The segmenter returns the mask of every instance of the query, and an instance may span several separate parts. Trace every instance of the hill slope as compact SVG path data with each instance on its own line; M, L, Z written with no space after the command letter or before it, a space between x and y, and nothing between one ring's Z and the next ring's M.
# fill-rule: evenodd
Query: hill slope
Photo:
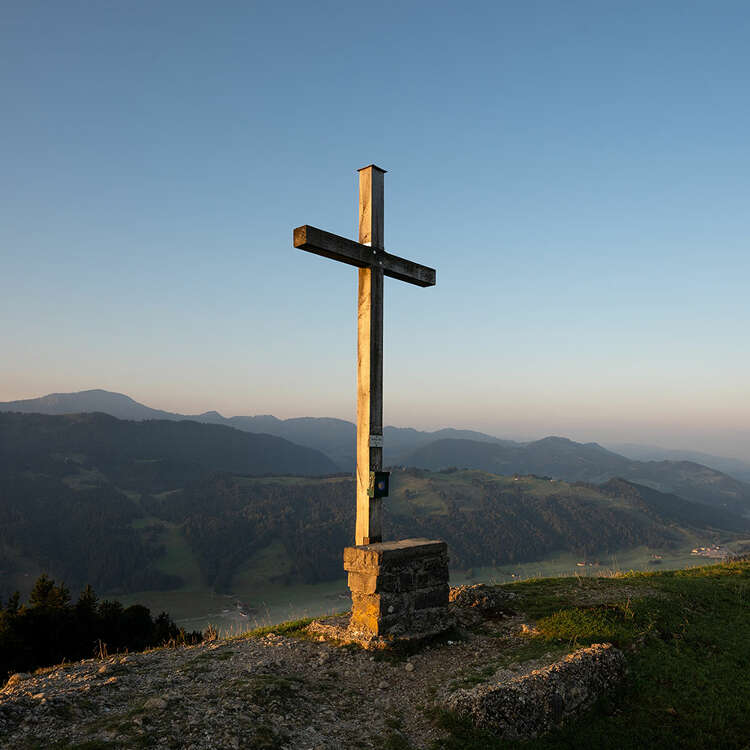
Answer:
M704 452L678 449L666 449L661 447L628 443L610 445L610 450L634 460L645 461L686 461L704 465L734 477L744 482L750 482L750 462L744 461L740 459L710 454Z
M689 500L708 504L738 513L750 513L750 486L700 464L668 461L650 462L634 461L609 451L594 443L582 444L563 438L550 437L527 444L504 445L466 440L442 440L427 444L403 457L401 464L435 470L453 466L471 468L498 474L533 474L573 481L602 482L614 477L620 477L667 492L673 492Z
M249 477L269 471L277 452L297 468L300 454L311 462L310 471L332 468L320 455L276 438L190 422L123 422L104 415L52 416L7 414L0 415L0 559L6 597L14 587L46 570L74 587L89 583L105 593L176 587L186 584L221 591L231 590L238 579L259 583L314 583L341 577L340 550L352 540L354 523L354 484L350 478ZM748 532L747 521L720 509L696 504L631 483L612 481L601 487L524 477L517 480L475 471L440 473L395 471L385 510L385 533L388 538L439 537L449 542L453 567L468 568L538 560L558 552L594 556L636 547L682 548L694 546L696 533L708 543Z
M138 422L121 420L99 413L62 416L29 415L0 413L0 469L11 471L25 464L33 466L42 463L47 473L66 474L70 463L90 464L124 486L136 486L142 477L167 486L175 481L185 481L213 471L260 475L273 474L311 475L336 473L338 467L321 452L297 445L278 437L244 432L223 426L186 421L151 420Z
M325 474L337 471L335 465L323 454L272 436L246 433L223 426L205 425L187 421L122 421L103 414L57 416L0 413L0 596L9 595L13 588L47 570L75 587L89 582L102 591L171 587L180 584L179 572L165 574L154 565L165 552L163 539L154 530L134 528L145 515L142 504L151 494L172 491L220 470L240 474Z

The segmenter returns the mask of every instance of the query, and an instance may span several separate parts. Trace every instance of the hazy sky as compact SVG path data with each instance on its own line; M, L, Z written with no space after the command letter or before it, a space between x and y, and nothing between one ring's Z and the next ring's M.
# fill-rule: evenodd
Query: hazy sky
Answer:
M373 162L386 169L386 249L437 268L437 287L427 290L387 279L385 322L385 422L398 425L474 427L512 438L560 434L583 440L629 440L750 457L748 318L750 262L750 5L746 2L594 2L378 3L124 2L4 0L0 7L0 229L1 401L97 387L123 392L154 407L195 413L355 416L356 269L293 249L292 228L305 222L356 239L357 168Z

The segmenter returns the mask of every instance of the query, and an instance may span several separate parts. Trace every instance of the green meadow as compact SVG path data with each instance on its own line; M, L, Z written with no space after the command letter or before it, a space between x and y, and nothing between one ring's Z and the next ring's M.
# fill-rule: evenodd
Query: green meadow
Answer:
M590 713L547 736L527 742L502 741L489 732L475 729L471 724L445 712L436 711L433 718L447 735L432 744L432 750L601 750L640 750L645 747L666 750L703 750L709 748L747 750L750 742L750 561L746 560L684 570L628 573L606 578L564 578L531 580L510 585L517 596L517 607L536 623L529 648L579 647L598 642L612 642L626 653L628 669L625 681L615 694L601 698Z

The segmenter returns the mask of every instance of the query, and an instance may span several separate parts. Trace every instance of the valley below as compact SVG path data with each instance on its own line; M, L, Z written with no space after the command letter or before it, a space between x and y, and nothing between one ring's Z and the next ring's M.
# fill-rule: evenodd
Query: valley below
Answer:
M0 416L0 598L6 602L16 589L26 598L39 574L46 573L69 589L73 598L89 583L100 598L145 605L155 614L166 611L189 632L212 625L226 635L282 621L345 611L350 601L342 564L342 549L353 542L355 486L350 472L338 472L334 452L324 438L331 420L290 420L307 431L307 447L281 437L244 431L231 426L172 419L123 420L103 413L49 415L4 412ZM404 429L391 435L404 452L410 439L413 463L391 465L391 491L383 506L385 539L434 538L448 542L452 583L505 583L543 576L601 576L629 570L668 570L706 562L692 550L720 547L720 554L739 555L750 551L750 486L707 467L683 462L634 462L593 445L553 437L526 445L476 441L477 433L420 433ZM316 428L324 430L318 443L330 453L311 448ZM616 476L623 469L640 481Z
M288 621L337 614L351 609L351 598L344 574L340 579L321 583L276 585L271 583L234 589L229 594L219 594L207 588L136 592L118 597L125 606L137 603L147 606L153 613L168 611L177 624L189 631L205 629L212 624L224 638L238 635L250 629L264 628ZM653 572L684 569L705 565L709 561L693 553L689 545L674 549L629 548L593 557L588 561L582 561L575 554L567 552L551 555L545 558L513 565L480 567L467 570L451 569L450 586L483 583L493 585L553 577L588 578L607 577L630 572ZM750 548L750 539L740 539L731 535L722 540L722 549L730 556L745 554Z

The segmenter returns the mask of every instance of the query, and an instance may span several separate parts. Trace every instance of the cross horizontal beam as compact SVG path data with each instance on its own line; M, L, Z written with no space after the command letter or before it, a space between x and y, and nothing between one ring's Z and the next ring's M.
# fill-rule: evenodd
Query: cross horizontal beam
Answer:
M391 254L308 225L304 225L294 229L294 247L361 268L381 268L386 276L422 287L434 286L436 282L436 270Z

